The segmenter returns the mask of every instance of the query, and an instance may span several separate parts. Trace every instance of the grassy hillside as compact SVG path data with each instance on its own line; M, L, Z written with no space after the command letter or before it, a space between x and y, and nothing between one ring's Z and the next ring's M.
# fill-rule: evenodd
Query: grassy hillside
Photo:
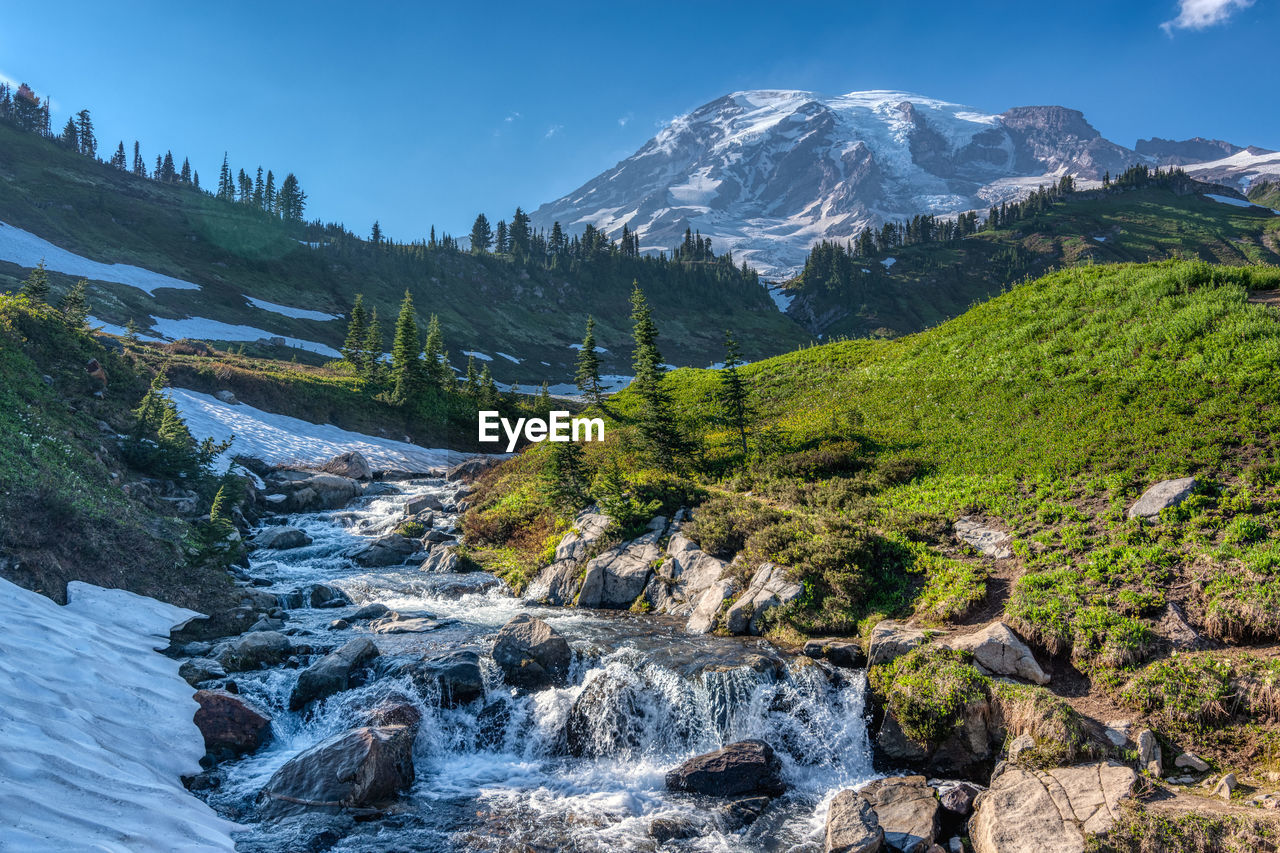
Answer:
M244 297L338 315L347 311L357 291L380 313L388 346L392 322L405 289L412 291L420 315L439 314L455 366L465 365L464 349L485 352L498 379L531 383L571 378L573 353L569 345L581 341L586 314L594 314L607 372L628 372L620 353L627 339L628 299L633 279L637 278L671 333L670 360L683 364L708 364L721 359L723 329L735 329L751 358L777 354L809 339L805 332L777 311L764 289L731 265L708 262L663 265L604 251L586 262L550 269L504 256L478 256L447 249L403 249L360 241L338 226L289 224L245 205L223 202L187 187L158 183L94 162L53 143L0 122L0 219L92 260L133 264L199 284L200 291L160 289L153 298L133 287L96 282L90 295L94 316L122 326L132 317L146 329L148 318L204 317L340 347L345 322L292 318L251 306ZM27 273L13 264L0 263L0 291L13 288ZM497 350L523 359L520 365L497 355ZM70 283L65 277L53 276L56 289ZM319 363L322 359L299 352L300 360Z
M693 534L709 551L744 555L745 570L767 558L788 566L809 593L797 605L776 612L773 634L858 633L885 616L911 616L945 626L1003 616L1119 713L1145 715L1170 735L1191 738L1210 754L1261 759L1280 737L1270 727L1270 685L1280 672L1268 649L1280 636L1280 551L1280 313L1263 302L1280 287L1280 269L1174 262L1077 267L1028 282L930 331L891 341L850 341L804 349L743 368L757 414L746 459L716 415L717 372L680 370L667 378L684 428L701 446L685 471L663 472L650 465L628 421L637 413L635 395L623 392L609 406L620 419L607 446L590 450L585 463L595 473L618 465L635 502L695 503ZM549 448L539 447L490 475L466 521L478 553L517 576L529 574L564 523L566 509L547 506ZM1189 474L1200 479L1195 496L1154 523L1126 520L1125 510L1151 482ZM968 514L1013 533L1015 557L1007 561L986 561L951 537L951 524ZM1170 601L1180 605L1213 652L1172 654L1156 624ZM1247 743L1238 737L1243 723L1263 727Z
M853 277L834 286L801 276L786 285L796 298L788 312L813 332L830 337L895 336L933 326L1004 290L1010 283L1058 268L1094 263L1139 262L1178 257L1230 265L1280 262L1280 218L1265 209L1239 207L1205 198L1216 188L1184 178L1140 187L1074 192L1038 213L1012 225L978 232L961 240L918 244L884 251L871 258L858 259Z

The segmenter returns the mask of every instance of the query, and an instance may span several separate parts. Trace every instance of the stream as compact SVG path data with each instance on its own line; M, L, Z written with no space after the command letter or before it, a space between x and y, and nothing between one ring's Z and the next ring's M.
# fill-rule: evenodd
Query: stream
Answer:
M286 666L234 674L237 689L273 713L273 741L256 753L218 767L219 785L199 793L219 812L247 827L236 839L242 851L622 851L821 851L826 802L839 790L874 778L864 708L865 674L782 653L760 639L687 635L680 619L622 612L543 607L523 601L486 574L432 574L419 571L420 556L403 567L364 569L345 556L355 547L395 529L408 499L433 493L451 507L461 485L427 478L380 484L339 510L283 516L282 521L306 531L313 544L289 550L252 552L250 574L270 582L267 591L282 594L320 582L342 589L356 604L345 608L289 609L286 627L297 642L333 647L363 634L374 638L384 659L468 649L481 654L485 698L449 708L437 691L421 688L406 676L376 678L297 712L289 711L289 697L301 669ZM395 808L371 820L316 814L269 823L256 817L255 797L275 771L291 757L332 735L362 724L361 712L379 703L408 698L423 716L414 746L415 784ZM735 818L728 802L666 792L663 774L690 757L748 737L766 740L777 751L788 790L751 823ZM508 686L489 654L496 631L520 612L540 617L569 640L574 659L567 686L525 695ZM373 601L397 610L429 611L442 626L427 633L369 634L368 623L353 622L348 630L331 630L328 624ZM572 756L565 748L566 719L585 690L591 693L591 726ZM657 842L648 831L655 818L686 826L685 838ZM436 528L452 533L457 517L437 512Z

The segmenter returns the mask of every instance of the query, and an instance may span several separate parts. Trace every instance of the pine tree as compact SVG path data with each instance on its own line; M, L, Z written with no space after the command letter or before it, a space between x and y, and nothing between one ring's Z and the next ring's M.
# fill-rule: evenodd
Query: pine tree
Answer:
M720 374L720 386L717 390L717 398L724 420L738 435L744 456L748 452L747 429L750 411L747 389L737 369L742 363L740 357L737 343L730 331L726 330L725 335L726 356L723 369Z
M571 516L586 503L588 484L581 445L571 441L553 443L542 472L545 493L551 504L561 513Z
M376 246L381 244L383 241L383 234L378 220L375 220L371 229L370 242Z
M517 206L508 233L508 237L510 245L510 252L515 255L528 255L530 251L530 217L521 208Z
M147 177L147 171L142 157L140 153L140 144L136 139L133 146L133 166L132 170L134 174L143 177Z
M264 190L264 210L270 213L277 213L277 205L275 181L274 175L272 171L268 169Z
M392 349L392 372L394 383L392 398L398 403L405 403L419 392L423 386L422 367L420 356L421 350L418 327L414 314L414 305L410 293L406 290L395 328Z
M78 131L74 120L69 118L59 138L60 142L72 150L79 151L80 147Z
M88 282L84 279L79 279L69 288L60 301L58 307L66 323L73 328L83 328L86 324L89 311L87 296Z
M117 150L112 156L110 161L110 165L118 170L125 171L127 168L127 158L124 146L122 141L120 141Z
M135 320L131 316L126 324L126 340L131 344L137 344L140 330Z
M224 160L222 164L216 195L217 198L225 200L232 200L234 196L234 189L231 171L227 155L224 151Z
M257 169L256 177L254 182L253 199L253 205L259 209L265 209L265 187L264 180L263 169L260 165Z
M602 392L600 374L600 361L596 349L596 340L594 334L594 318L588 315L585 335L577 359L575 380L578 388L589 402L596 403L601 402Z
M344 360L353 367L359 374L365 368L364 349L367 333L367 321L362 294L357 293L354 298L353 306L350 313L347 334L341 352Z
M631 387L641 400L641 411L638 426L641 435L658 464L665 469L672 470L678 467L679 456L686 447L674 419L671 401L665 385L665 366L657 345L658 331L645 297L637 282L633 282L632 311L634 349L633 354L633 368L635 375Z
M184 158L180 174L180 181L184 184L192 184L192 170L189 162L189 158Z
M76 114L76 122L79 144L79 151L86 156L96 159L97 143L89 110L85 109Z
M28 298L31 302L42 305L47 303L49 292L49 281L43 258L37 266L33 268L23 283L20 292Z
M484 213L479 213L474 221L470 236L471 252L481 254L488 252L492 244L493 236L488 220Z
M429 319L428 328L423 348L424 353L425 375L428 383L447 391L454 383L451 369L448 364L442 333L437 315L432 314Z
M485 364L482 369L480 380L479 408L486 410L497 410L499 402L499 394L496 383L491 374L488 364Z
M380 383L383 377L383 339L376 307L370 311L364 344L364 362L363 369L366 376L371 382Z
M280 214L286 221L297 222L302 222L305 207L306 195L301 188L297 178L293 173L289 173L284 180L279 192L278 203Z
M545 416L551 411L554 405L550 393L548 380L544 380L540 387L535 403L535 407L539 413Z
M497 254L507 254L509 247L509 242L508 227L505 220L500 220L496 227L496 234L494 250Z
M480 377L475 368L475 356L469 355L466 369L464 391L467 397L473 401L478 402L481 395Z

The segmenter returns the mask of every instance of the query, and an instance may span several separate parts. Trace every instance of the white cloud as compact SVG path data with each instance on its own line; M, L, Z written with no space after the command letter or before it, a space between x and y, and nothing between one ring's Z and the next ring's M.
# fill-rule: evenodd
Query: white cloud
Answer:
M512 123L522 117L521 113L517 112L512 112L505 117L504 120L505 123Z
M629 113L625 115L618 118L617 122L620 127L625 127L634 117L632 113Z
M1246 8L1252 5L1255 0L1179 0L1179 16L1160 25L1171 36L1174 29L1184 29L1201 30L1226 22L1236 10Z
M556 124L550 126L546 132L545 137L546 139L550 139L560 134L563 130L564 126L561 124Z

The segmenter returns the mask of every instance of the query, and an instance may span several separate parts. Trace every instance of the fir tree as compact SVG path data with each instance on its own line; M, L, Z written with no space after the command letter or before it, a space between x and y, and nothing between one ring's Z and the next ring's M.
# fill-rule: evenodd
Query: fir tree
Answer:
M508 233L508 237L510 245L510 252L515 255L528 255L530 251L530 239L531 235L530 224L530 217L521 208L517 206Z
M357 373L362 372L365 366L364 349L367 333L367 321L362 294L357 293L354 298L353 306L349 315L349 323L346 337L341 349L341 353L345 361L356 369Z
M32 302L41 305L46 304L49 296L49 281L43 258L37 266L33 268L23 283L20 292Z
M383 367L382 359L383 349L383 340L376 307L370 310L364 344L364 358L363 369L364 373L369 380L376 383L382 381Z
M124 146L122 141L120 141L117 149L110 159L110 165L118 170L125 171L127 168L127 158Z
M277 212L276 206L277 202L276 195L275 179L272 171L268 170L264 187L264 210L270 213Z
M227 155L224 151L224 160L222 164L216 195L217 198L225 200L233 200L234 194L234 185Z
M403 404L420 391L423 385L422 366L420 356L421 350L418 327L414 314L414 305L410 293L406 290L395 328L392 349L392 375L394 383L392 397L395 402Z
M479 408L486 410L497 410L499 402L499 394L496 383L491 374L488 364L485 364L482 369L480 380Z
M583 460L583 450L578 442L553 442L542 472L545 493L552 506L565 515L572 516L586 503L588 484L587 474Z
M131 316L126 324L126 340L131 344L138 344L139 328L135 320Z
M297 178L293 173L289 173L284 180L279 192L278 201L279 213L285 220L293 222L302 222L305 207L306 195L302 190Z
M747 430L750 413L747 389L737 369L742 363L740 357L737 343L731 332L726 330L725 335L726 356L723 369L720 374L720 385L717 391L717 398L724 421L738 434L743 454L748 453Z
M89 110L85 109L76 114L76 125L79 144L79 151L86 156L96 159L97 143Z
M372 226L371 231L370 242L376 246L381 244L383 241L383 234L378 220L375 220Z
M641 401L641 409L638 425L641 435L658 464L665 469L672 470L678 467L679 457L685 446L674 419L671 401L664 382L666 369L657 345L658 331L645 297L637 282L633 282L632 311L634 349L633 354L633 368L635 375L631 386Z
M66 323L73 328L82 328L86 325L89 309L87 297L88 282L84 279L79 279L69 288L60 301L58 307Z
M492 231L486 216L481 212L474 221L470 236L471 252L479 254L487 253L492 245L493 239Z
M480 377L475 368L475 357L469 354L466 369L464 391L467 397L473 401L478 402L481 396L481 390Z
M535 401L535 406L538 412L544 416L550 413L554 405L550 394L548 381L544 380L541 385Z
M136 139L133 145L133 165L132 170L134 174L142 177L146 177L147 173L144 161L140 153L140 144Z
M447 353L445 352L442 333L437 315L432 314L429 319L428 328L423 347L425 374L427 381L431 384L442 389L446 390L453 384L452 373L447 363Z
M59 138L59 142L74 151L79 151L80 148L78 131L74 120L69 118Z
M189 162L189 158L184 158L180 174L180 181L184 184L192 184L192 169Z
M577 359L575 380L578 388L589 402L598 404L601 400L602 394L599 357L596 351L596 340L594 334L594 317L587 316L586 331Z
M496 234L494 251L499 254L507 254L509 247L509 242L508 227L505 220L500 220L496 227Z

